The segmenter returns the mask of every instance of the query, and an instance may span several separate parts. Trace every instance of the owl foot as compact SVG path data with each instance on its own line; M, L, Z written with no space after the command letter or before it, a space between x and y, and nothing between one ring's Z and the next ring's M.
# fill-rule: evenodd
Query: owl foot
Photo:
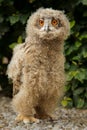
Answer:
M57 117L55 115L51 114L49 115L48 115L51 121L53 121L57 120Z
M35 118L32 116L26 116L19 114L16 118L15 120L18 122L23 121L25 123L39 123L39 119Z
M37 114L34 116L39 119L50 119L52 121L57 120L57 117L52 114L39 114L41 115Z

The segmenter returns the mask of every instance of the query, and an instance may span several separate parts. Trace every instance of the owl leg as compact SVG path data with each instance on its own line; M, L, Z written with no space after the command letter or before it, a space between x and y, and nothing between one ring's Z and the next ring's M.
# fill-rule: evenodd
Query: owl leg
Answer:
M19 113L19 114L16 119L16 121L19 121L17 122L22 121L25 123L32 122L39 122L39 119L35 118L34 115L35 111L34 106L36 102L37 98L36 100L34 100L32 95L32 91L27 93L27 91L26 91L22 89L22 90L19 91L18 94L15 95L12 101L12 105L15 112Z
M35 117L39 119L47 119L56 120L56 116L53 115L55 114L49 113L46 111L41 112L43 108L40 108L39 106L38 111L36 108L36 112Z
M32 116L25 116L21 114L19 114L16 118L15 120L18 122L23 121L25 123L39 123L39 119L36 118Z
M38 105L35 110L36 110L36 117L41 119L45 119L50 118L52 120L56 120L56 116L54 116L53 111L54 111L56 106L57 106L57 100L52 97L52 98L40 101L39 107Z

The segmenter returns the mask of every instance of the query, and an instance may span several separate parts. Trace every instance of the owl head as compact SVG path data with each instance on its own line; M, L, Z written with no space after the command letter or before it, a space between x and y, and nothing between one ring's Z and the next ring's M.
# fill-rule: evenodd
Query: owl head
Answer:
M27 38L29 37L36 38L42 40L53 40L55 39L59 41L64 41L68 36L70 32L70 27L69 22L67 18L63 12L58 10L54 10L50 8L45 8L47 9L41 8L39 9L34 13L31 15L27 23L26 30Z

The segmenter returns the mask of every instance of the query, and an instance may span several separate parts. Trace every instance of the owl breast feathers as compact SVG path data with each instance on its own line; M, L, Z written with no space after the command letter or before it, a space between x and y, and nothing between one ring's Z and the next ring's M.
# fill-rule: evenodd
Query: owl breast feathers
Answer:
M20 44L15 47L13 52L13 56L7 70L8 76L8 77L12 79L13 83L13 97L12 104L13 108L19 115L17 119L25 121L33 121L33 122L37 121L37 118L41 118L41 119L45 118L50 117L58 103L59 103L64 93L65 76L64 73L64 63L65 59L63 53L63 48L64 40L66 40L69 34L70 30L69 22L65 15L62 11L58 11L58 10L39 8L36 12L31 15L27 23L26 30L26 38L24 43Z

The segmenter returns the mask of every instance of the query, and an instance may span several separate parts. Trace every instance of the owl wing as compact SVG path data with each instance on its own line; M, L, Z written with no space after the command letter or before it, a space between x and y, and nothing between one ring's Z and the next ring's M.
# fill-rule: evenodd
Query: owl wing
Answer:
M23 48L24 44L20 44L16 46L13 51L13 55L11 61L8 66L7 73L8 76L11 80L12 78L13 86L13 95L17 94L19 92L22 81L21 82L22 73L23 63L22 65L23 61L24 53L23 52Z

